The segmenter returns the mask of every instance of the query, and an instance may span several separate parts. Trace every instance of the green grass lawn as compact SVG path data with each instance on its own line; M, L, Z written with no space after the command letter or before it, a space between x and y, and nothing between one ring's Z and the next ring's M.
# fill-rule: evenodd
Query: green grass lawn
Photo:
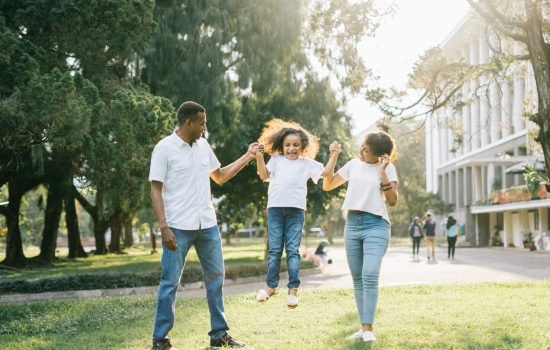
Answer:
M415 286L386 287L381 289L376 326L377 341L372 347L356 341L349 341L345 338L359 328L352 290L302 290L300 307L294 310L286 309L284 294L276 296L263 305L254 302L254 292L226 297L226 313L231 327L230 334L248 344L248 349L474 349L550 349L550 281L527 283L489 283L466 285ZM155 297L150 295L66 301L56 301L16 304L0 304L0 349L149 349L155 306ZM178 300L176 325L171 334L174 345L180 349L208 349L209 315L205 298L186 298Z
M124 272L137 273L146 273L160 270L161 250L157 249L158 253L152 255L148 246L138 246L138 247L126 249L125 254L91 255L87 258L73 259L69 260L63 257L63 253L57 255L62 259L51 268L33 268L14 270L0 270L0 279L7 280L24 279L30 281L47 278L65 277L76 274L111 273L120 273ZM232 240L232 244L227 246L223 240L223 252L226 266L244 264L263 263L265 244L261 238L247 239ZM192 247L187 258L186 266L199 266L199 262L195 251ZM25 252L27 257L38 256L39 250L35 248L28 248ZM307 242L309 247L316 247L322 238L308 238ZM0 261L4 258L0 253Z

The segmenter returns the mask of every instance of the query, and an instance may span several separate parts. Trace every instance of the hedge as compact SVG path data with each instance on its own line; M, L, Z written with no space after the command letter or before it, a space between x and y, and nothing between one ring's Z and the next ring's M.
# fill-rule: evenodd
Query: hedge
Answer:
M158 285L160 280L160 271L148 273L115 273L73 275L65 277L43 279L35 281L18 280L4 281L0 282L0 294L29 293L38 293L60 291L83 290L124 288L150 286ZM226 266L225 270L226 274L226 279L234 279L243 277L260 276L266 274L266 266L263 264L241 264L237 265ZM190 266L185 268L181 280L181 284L196 282L201 281L203 277L201 268L197 266ZM302 261L302 268L311 268L315 266L311 261ZM281 270L286 272L286 265L282 263Z

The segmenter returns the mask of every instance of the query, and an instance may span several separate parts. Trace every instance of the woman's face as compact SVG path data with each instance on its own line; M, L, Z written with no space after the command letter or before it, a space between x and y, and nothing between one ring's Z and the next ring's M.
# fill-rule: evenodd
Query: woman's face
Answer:
M296 134L288 134L283 141L283 151L284 155L287 159L292 160L298 159L302 152L302 147L301 138Z
M371 152L370 147L365 141L362 145L361 147L360 154L360 160L367 163L378 163L379 161L379 156Z

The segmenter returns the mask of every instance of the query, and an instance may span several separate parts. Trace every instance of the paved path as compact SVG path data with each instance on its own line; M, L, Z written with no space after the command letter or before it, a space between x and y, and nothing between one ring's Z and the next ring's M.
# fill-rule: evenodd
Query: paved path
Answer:
M550 279L550 252L530 252L526 250L495 248L457 248L454 260L447 260L446 255L446 247L436 247L436 262L426 260L425 248L420 250L424 254L418 262L411 259L411 247L393 246L388 249L383 261L380 279L381 286L395 285L418 284L472 283L481 282L520 281L528 280ZM301 288L353 288L343 247L330 247L328 253L334 263L325 267L321 273L315 270L305 271L301 278L302 283ZM108 296L156 293L158 287L131 288L116 290L74 291L66 292L0 296L0 303L50 299L82 298ZM227 281L224 288L225 294L252 293L265 286L263 277L252 277L233 281ZM178 292L178 297L204 296L205 292L200 283L195 283ZM284 288L287 278L283 273L280 286Z
M429 262L426 258L425 249L421 251L420 261L411 261L411 247L395 246L389 248L383 261L380 277L380 285L385 286L391 285L424 284L468 283L484 282L519 281L542 279L550 279L550 252L531 252L523 250L496 248L457 248L455 255L455 260L447 260L446 255L446 247L436 247L436 262ZM327 265L321 274L313 274L301 277L302 283L301 288L351 288L352 284L343 247L331 247L329 251L329 257L333 260L333 264ZM255 282L228 286L224 288L226 294L242 293L259 289L264 287L264 282ZM182 295L191 294L204 293L204 291L186 291ZM280 284L284 288L284 279Z

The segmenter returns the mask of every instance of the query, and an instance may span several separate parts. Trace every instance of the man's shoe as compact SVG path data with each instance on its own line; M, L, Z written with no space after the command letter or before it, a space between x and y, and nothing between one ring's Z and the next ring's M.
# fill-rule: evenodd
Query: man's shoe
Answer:
M152 350L178 350L172 346L169 339L161 339L163 340L153 341L153 343Z
M228 347L231 348L241 348L247 346L243 343L241 343L232 338L227 332L224 336L218 339L211 339L210 342L210 346L216 348Z

